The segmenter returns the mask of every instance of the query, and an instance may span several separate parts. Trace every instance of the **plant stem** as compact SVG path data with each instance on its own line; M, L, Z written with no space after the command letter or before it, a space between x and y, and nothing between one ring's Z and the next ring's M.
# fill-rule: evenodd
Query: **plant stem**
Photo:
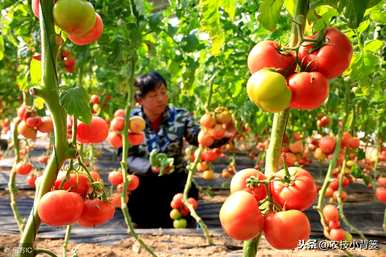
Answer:
M32 253L34 254L31 256L38 256L40 254L46 254L52 257L57 257L57 255L56 255L51 251L47 249L35 249Z
M343 179L345 172L346 163L346 159L345 159L342 164L342 167L339 174L339 182L338 195L337 199L338 205L339 215L342 220L351 230L352 231L358 234L363 240L367 240L363 233L351 224L347 219L344 214L343 203L341 196L341 194L343 190Z
M282 143L283 137L285 133L286 126L289 116L289 109L287 109L282 112L274 114L273 123L269 145L266 155L265 170L265 175L268 177L278 170L279 163L281 154ZM303 34L305 23L306 18L309 6L309 0L296 0L295 15L295 22L293 22L291 30L291 36L290 40L289 47L294 47L298 45ZM256 256L259 241L255 239L244 242L243 257L252 257Z
M64 240L63 245L63 257L67 257L67 248L71 233L71 229L72 227L71 225L67 225L66 227L66 231Z
M34 204L19 243L20 250L26 247L32 247L40 224L40 219L37 212L37 205L41 197L50 190L53 184L59 170L62 166L69 153L69 148L66 135L66 114L63 107L60 105L57 79L55 63L56 49L54 24L52 11L54 2L50 0L40 0L40 25L42 49L42 71L43 85L39 91L39 96L43 98L52 116L54 126L55 140L53 152L44 172L42 181L39 183L35 197ZM34 257L34 251L20 251L17 256L20 257Z
M188 175L187 180L185 184L183 195L183 201L184 205L188 207L191 216L195 219L197 223L200 227L203 232L208 244L213 246L213 241L210 235L207 227L205 223L195 210L188 200L188 194L190 190L193 179L193 175L194 175L197 169L197 166L202 154L203 148L201 145L196 152L195 157L195 159L192 166L188 169Z
M344 128L348 118L349 114L349 107L348 103L349 99L349 92L350 94L348 83L344 83L345 87L345 96L344 100L345 104L345 115L343 121L343 127L339 129L336 141L336 144L332 159L330 161L326 176L325 177L321 188L318 195L318 200L316 208L315 208L319 214L320 218L320 221L323 227L323 230L325 237L329 238L328 227L329 226L325 223L325 219L322 210L324 206L323 200L324 200L325 195L326 191L331 179L332 173L336 165L339 155L341 142Z
M8 188L10 196L10 205L15 219L19 229L20 233L22 233L24 228L24 222L23 218L20 214L19 210L16 204L16 195L17 189L15 184L16 174L16 166L20 161L20 146L18 136L18 132L17 128L19 123L20 123L20 120L16 120L12 136L13 145L15 153L15 160L12 169L11 168L8 184Z

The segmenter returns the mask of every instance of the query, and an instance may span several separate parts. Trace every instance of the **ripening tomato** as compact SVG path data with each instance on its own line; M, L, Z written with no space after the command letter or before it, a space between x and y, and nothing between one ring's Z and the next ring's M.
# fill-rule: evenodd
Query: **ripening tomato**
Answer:
M230 188L230 192L233 193L241 190L246 191L250 193L254 196L257 201L259 201L265 198L266 196L266 189L263 183L261 183L257 186L253 187L248 187L247 184L247 180L252 176L260 180L262 180L266 179L266 176L261 172L255 169L251 168L247 168L239 171L234 175L231 181Z
M182 193L178 193L174 195L170 205L171 205L171 208L176 209L180 209L183 205L184 207L183 200L183 195Z
M106 140L110 143L112 147L117 149L118 148L122 147L123 142L122 141L122 135L118 132L116 132L112 131L111 133L110 131Z
M77 126L77 138L78 142L85 144L96 144L101 143L107 138L108 134L108 126L106 121L100 117L94 116L91 121L89 125L85 123L80 121Z
M55 4L53 8L53 14L56 25L69 34L77 34L80 36L84 35L92 29L96 22L96 14L93 6L90 2L83 0L58 0Z
M253 102L264 111L269 112L280 112L289 107L291 99L291 91L288 87L284 76L279 73L271 71L266 69L262 69L254 73L249 79L247 83L247 92L249 99Z
M112 219L115 213L115 206L112 205L111 202L105 202L99 199L86 199L84 202L84 209L78 221L79 224L84 227L92 227L94 226L103 224L107 222Z
M201 130L198 135L198 143L203 146L206 147L208 147L212 145L214 141L213 137L207 132L203 130Z
M328 81L322 73L318 72L300 72L292 75L288 78L288 86L291 90L292 94L290 105L291 108L303 110L312 110L320 107L324 102L328 96L329 92L329 88Z
M311 174L307 171L299 167L289 167L288 169L290 176L291 181L287 182L281 180L285 179L285 169L279 171L274 174L275 178L270 184L270 188L273 200L284 208L289 209L305 210L311 206L316 198L317 194L317 188L313 178Z
M59 172L56 180L54 184L54 188L57 189L62 189L77 193L81 195L83 197L85 197L90 187L90 184L86 175L82 174L75 173L71 173L70 172L69 177L66 178L66 172L60 171L62 172ZM63 181L64 179L65 181L62 186L64 187L60 187Z
M78 36L80 35L74 34L69 34L68 37L74 44L82 46L85 45L90 44L98 40L102 34L104 28L102 18L98 15L100 14L96 13L96 21L94 25L91 30L84 35Z
M133 191L138 188L140 181L138 176L134 175L128 175L128 178L130 182L129 181L128 187L128 191Z
M330 235L329 233L330 239L330 240L339 241L345 240L345 234L346 234L345 230L344 230L340 228L334 229L334 228L330 230Z
M325 37L324 39L325 45L319 48L315 49L312 44L309 44L309 42L304 43L300 48L298 53L298 57L300 61L303 68L307 70L320 72L329 79L337 77L343 73L349 66L351 61L352 53L353 52L352 47L350 40L346 36L346 35L335 28L331 27L326 29ZM314 39L318 36L315 35L310 38Z
M216 150L218 149L212 149L210 150L204 150L201 155L201 160L203 161L212 162L216 160L220 155L218 151Z
M330 118L328 116L324 116L320 118L317 122L317 126L323 128L321 127L325 127L328 126L331 122Z
M301 140L299 140L293 143L289 144L289 149L291 152L296 154L297 153L302 153L304 152L304 148L303 144Z
M49 117L42 117L41 119L41 123L39 125L37 129L41 132L44 133L48 133L52 132L53 128L53 123L51 118Z
M179 213L178 209L172 209L169 215L171 219L175 220L181 218L182 216L180 212Z
M286 76L294 72L296 66L295 61L295 57L292 53L288 52L280 52L280 46L276 41L267 40L259 43L253 47L248 56L248 66L249 70L252 74L264 68L270 68L274 69L278 72Z
M216 120L214 116L211 113L207 113L203 115L200 119L200 125L205 128L208 129L213 128L216 124Z
M37 177L33 174L29 174L26 179L26 183L32 188L35 188L35 182Z
M139 145L143 143L144 143L145 137L145 136L144 132L137 133L131 132L129 132L128 135L128 142L132 145Z
M247 192L243 191L236 191L227 198L221 207L219 215L221 224L225 232L231 237L236 240L249 240L255 237L261 233L263 229L264 225L264 218L261 213L259 209L258 203L253 195Z
M119 116L118 117L114 117L111 122L110 127L111 130L114 131L122 131L124 128L124 118Z
M37 133L36 129L30 127L22 120L18 125L17 127L18 133L26 138L34 140L36 139Z
M43 223L47 224L51 226L60 226L72 224L79 220L82 214L84 208L84 204L83 200L79 194L72 192L68 192L64 190L55 190L47 193L39 200L38 205L38 214Z
M270 213L265 217L264 232L264 236L271 246L277 249L293 249L297 247L299 240L306 240L310 237L311 228L310 223L306 215L302 212L298 210L289 210L287 211L282 211L275 213Z
M323 153L326 154L331 154L335 149L336 141L334 137L330 136L325 136L321 138L319 142L319 146Z
M93 94L90 98L90 103L95 104L100 104L100 97L99 96L94 94L94 96Z
M339 221L339 213L337 207L333 205L329 204L323 208L323 214L326 221Z

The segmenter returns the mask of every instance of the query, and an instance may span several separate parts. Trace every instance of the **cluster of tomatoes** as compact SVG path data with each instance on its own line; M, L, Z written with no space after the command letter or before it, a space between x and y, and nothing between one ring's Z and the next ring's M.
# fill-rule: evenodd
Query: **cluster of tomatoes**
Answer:
M220 210L220 221L223 228L228 235L234 239L239 240L249 240L259 235L263 232L268 242L276 249L292 249L297 247L299 240L307 240L310 235L310 223L307 217L302 211L310 207L313 203L317 195L317 187L311 174L307 171L298 167L289 167L288 170L281 170L277 172L272 176L268 178L261 172L252 168L239 171L232 179L230 187L231 194L225 201ZM269 194L271 198L267 197Z
M252 74L247 83L247 93L251 101L253 102L264 111L269 112L279 112L289 108L304 110L312 110L318 108L328 98L329 88L328 80L336 77L342 74L349 65L352 57L352 45L346 35L335 28L331 27L319 33L307 38L301 44L297 52L297 57L293 52L289 51L284 52L280 50L280 45L274 41L264 41L257 44L250 52L248 58L248 68ZM301 70L295 72L298 63Z
M181 193L177 193L173 198L170 204L170 205L172 209L170 213L170 216L173 221L173 227L176 228L186 228L187 225L187 221L184 217L188 216L190 212L187 206L184 204L183 199L183 194ZM192 205L193 209L197 209L198 205L198 201L192 197L188 197L188 202Z
M351 241L352 239L352 235L348 232L341 228L340 222L339 219L339 214L338 210L336 206L331 204L329 204L323 207L323 215L325 222L328 227L328 231L327 229L329 239L335 241L343 241L341 240Z
M292 166L296 164L303 165L311 163L308 157L308 149L306 149L302 140L302 136L298 133L293 133L292 138L293 138L293 142L289 142L289 141L288 137L285 137L283 141L282 154L283 152L283 158L286 163L287 166Z
M110 126L110 131L108 135L107 140L112 146L114 148L118 148L122 147L122 135L121 133L124 128L125 115L125 111L123 109L119 109L114 113L114 117L111 121ZM138 116L133 116L129 118L129 122L128 141L131 145L139 145L144 142L145 136L143 131L146 126L145 121L142 117Z
M99 39L103 32L104 27L103 22L99 14L95 12L93 5L89 2L84 0L56 0L54 6L53 13L55 24L68 34L68 38L75 44L80 45L85 45L90 44ZM34 15L39 19L40 0L32 0L31 4Z
M27 106L23 104L18 108L17 113L18 117L20 121L17 127L18 133L26 138L30 139L35 140L37 135L37 131L44 133L50 133L53 129L53 125L52 121L50 117L42 117L38 116L34 110Z
M116 187L116 192L111 193L111 201L115 208L120 208L121 206L121 192L122 194L124 188L122 187L124 186L123 181L123 176L121 171L119 170L115 170L117 171L113 171L109 172L108 179L111 184L115 187ZM133 174L129 174L128 177L128 182L127 191L128 195L131 191L133 191L138 188L140 182L139 177ZM127 200L128 202L129 198L127 194Z
M110 99L111 101L112 96L110 95L106 95L103 100L103 104L101 101L101 98L97 95L93 94L95 95L91 95L90 99L90 103L92 112L93 115L97 115L101 112L102 108L104 108L107 104Z

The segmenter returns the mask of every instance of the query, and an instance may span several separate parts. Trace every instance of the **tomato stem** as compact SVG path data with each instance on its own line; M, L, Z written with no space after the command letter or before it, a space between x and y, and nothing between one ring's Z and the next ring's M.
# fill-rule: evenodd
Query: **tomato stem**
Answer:
M16 178L16 166L20 161L20 143L18 137L18 126L21 121L20 119L17 119L14 125L14 129L12 135L12 142L14 149L15 154L14 163L12 169L11 169L8 183L8 187L10 196L10 204L13 214L14 217L18 226L20 233L22 233L24 228L24 221L22 217L16 204L16 194L17 190L15 182Z
M66 228L65 236L63 244L63 257L67 257L67 248L71 233L72 225L67 225Z

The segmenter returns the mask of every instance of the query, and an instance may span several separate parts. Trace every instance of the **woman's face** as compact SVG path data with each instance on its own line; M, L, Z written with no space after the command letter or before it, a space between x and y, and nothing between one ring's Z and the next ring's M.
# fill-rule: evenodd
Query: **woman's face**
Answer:
M139 104L141 104L146 111L146 112L150 113L155 116L161 115L165 110L168 104L168 95L166 86L163 83L162 85L157 87L153 90L148 92L145 96L139 99Z

